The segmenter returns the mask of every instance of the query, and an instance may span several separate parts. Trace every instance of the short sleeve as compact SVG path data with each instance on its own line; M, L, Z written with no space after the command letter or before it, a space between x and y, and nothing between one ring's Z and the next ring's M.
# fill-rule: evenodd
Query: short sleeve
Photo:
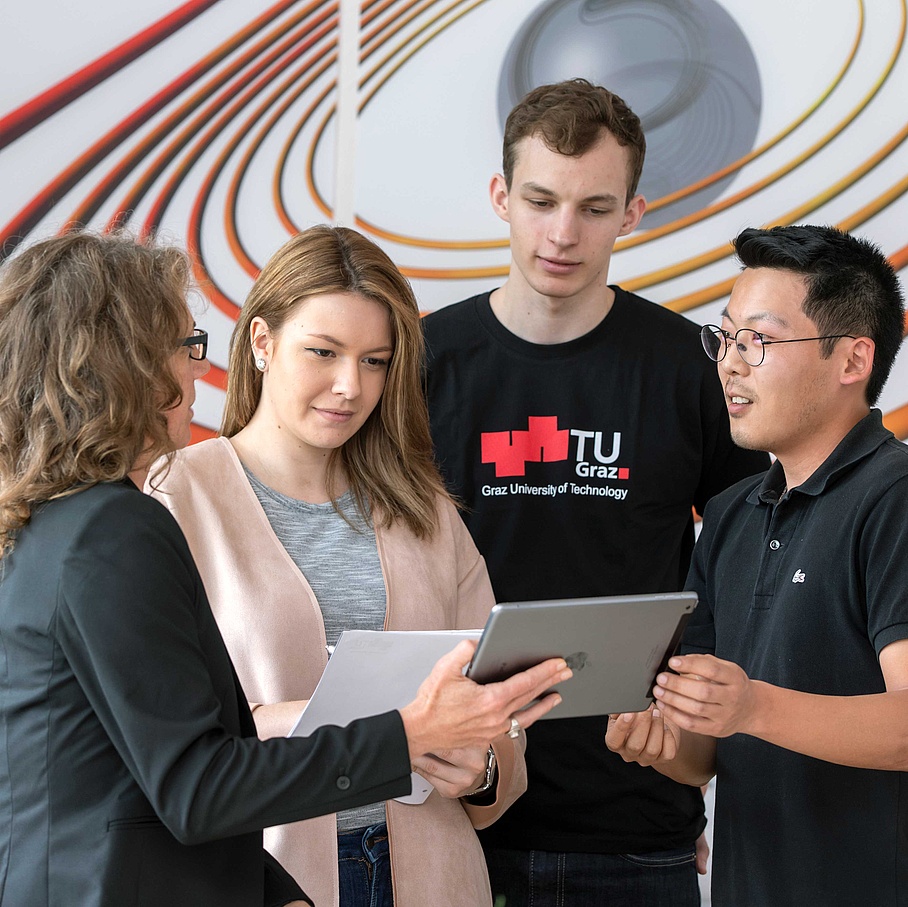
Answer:
M904 476L890 486L872 508L861 533L858 557L867 615L868 635L878 656L886 645L908 637L908 476Z
M715 654L716 637L713 608L707 576L707 568L714 537L713 530L714 514L711 507L707 505L703 521L703 528L693 551L690 569L684 586L685 590L695 592L698 597L698 603L686 627L680 650L682 654Z

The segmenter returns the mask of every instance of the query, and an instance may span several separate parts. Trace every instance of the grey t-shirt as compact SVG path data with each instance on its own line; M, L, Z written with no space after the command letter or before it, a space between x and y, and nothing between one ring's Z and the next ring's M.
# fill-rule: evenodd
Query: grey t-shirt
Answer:
M246 475L277 537L311 586L322 614L328 646L333 647L344 629L383 630L386 611L386 590L373 526L358 513L351 493L344 494L337 502L350 524L338 514L331 503L312 504L286 496L265 485L246 468ZM384 802L338 813L337 823L340 834L385 821Z

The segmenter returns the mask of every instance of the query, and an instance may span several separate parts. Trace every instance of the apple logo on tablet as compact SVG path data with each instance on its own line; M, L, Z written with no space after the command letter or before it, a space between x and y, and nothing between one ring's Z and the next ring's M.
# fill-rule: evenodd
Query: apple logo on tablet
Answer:
M588 653L581 651L582 652L577 652L565 657L565 660L569 668L575 673L576 673L583 669L587 664L589 660L589 656Z

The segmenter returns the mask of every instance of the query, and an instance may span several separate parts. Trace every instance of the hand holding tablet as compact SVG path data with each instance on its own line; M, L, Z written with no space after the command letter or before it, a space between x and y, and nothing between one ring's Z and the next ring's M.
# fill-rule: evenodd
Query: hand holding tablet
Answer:
M604 597L501 604L494 606L466 676L481 683L500 680L552 657L563 657L574 672L570 683L552 688L561 694L564 702L543 718L563 718L643 711L651 706L653 682L679 644L686 623L698 602L696 593L679 593Z

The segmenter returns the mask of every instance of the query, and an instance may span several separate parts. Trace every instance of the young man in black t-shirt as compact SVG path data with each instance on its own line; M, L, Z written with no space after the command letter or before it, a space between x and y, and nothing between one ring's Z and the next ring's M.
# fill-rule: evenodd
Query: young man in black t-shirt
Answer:
M607 745L690 784L718 775L712 901L714 907L901 905L908 903L908 556L908 450L884 426L875 404L903 339L904 307L897 277L881 252L869 243L827 227L793 226L744 231L734 243L745 269L735 284L721 325L704 328L704 346L723 383L735 441L748 448L772 451L778 457L767 473L742 482L709 502L687 584L701 598L684 638L684 655L669 662L676 672L657 677L656 710L611 721Z
M698 327L683 317L607 283L609 262L616 239L636 229L646 204L636 192L646 146L638 119L617 96L580 79L534 90L511 112L505 131L503 173L491 179L492 208L510 225L512 263L504 286L432 314L424 321L428 347L427 390L436 454L450 488L466 505L464 519L487 562L498 601L678 590L682 586L693 543L692 509L743 477L765 469L769 458L733 446L720 386L698 343ZM701 792L619 758L604 746L607 717L543 721L528 732L528 792L482 836L495 895L506 895L508 907L611 904L682 907L699 903L693 847L704 826Z

